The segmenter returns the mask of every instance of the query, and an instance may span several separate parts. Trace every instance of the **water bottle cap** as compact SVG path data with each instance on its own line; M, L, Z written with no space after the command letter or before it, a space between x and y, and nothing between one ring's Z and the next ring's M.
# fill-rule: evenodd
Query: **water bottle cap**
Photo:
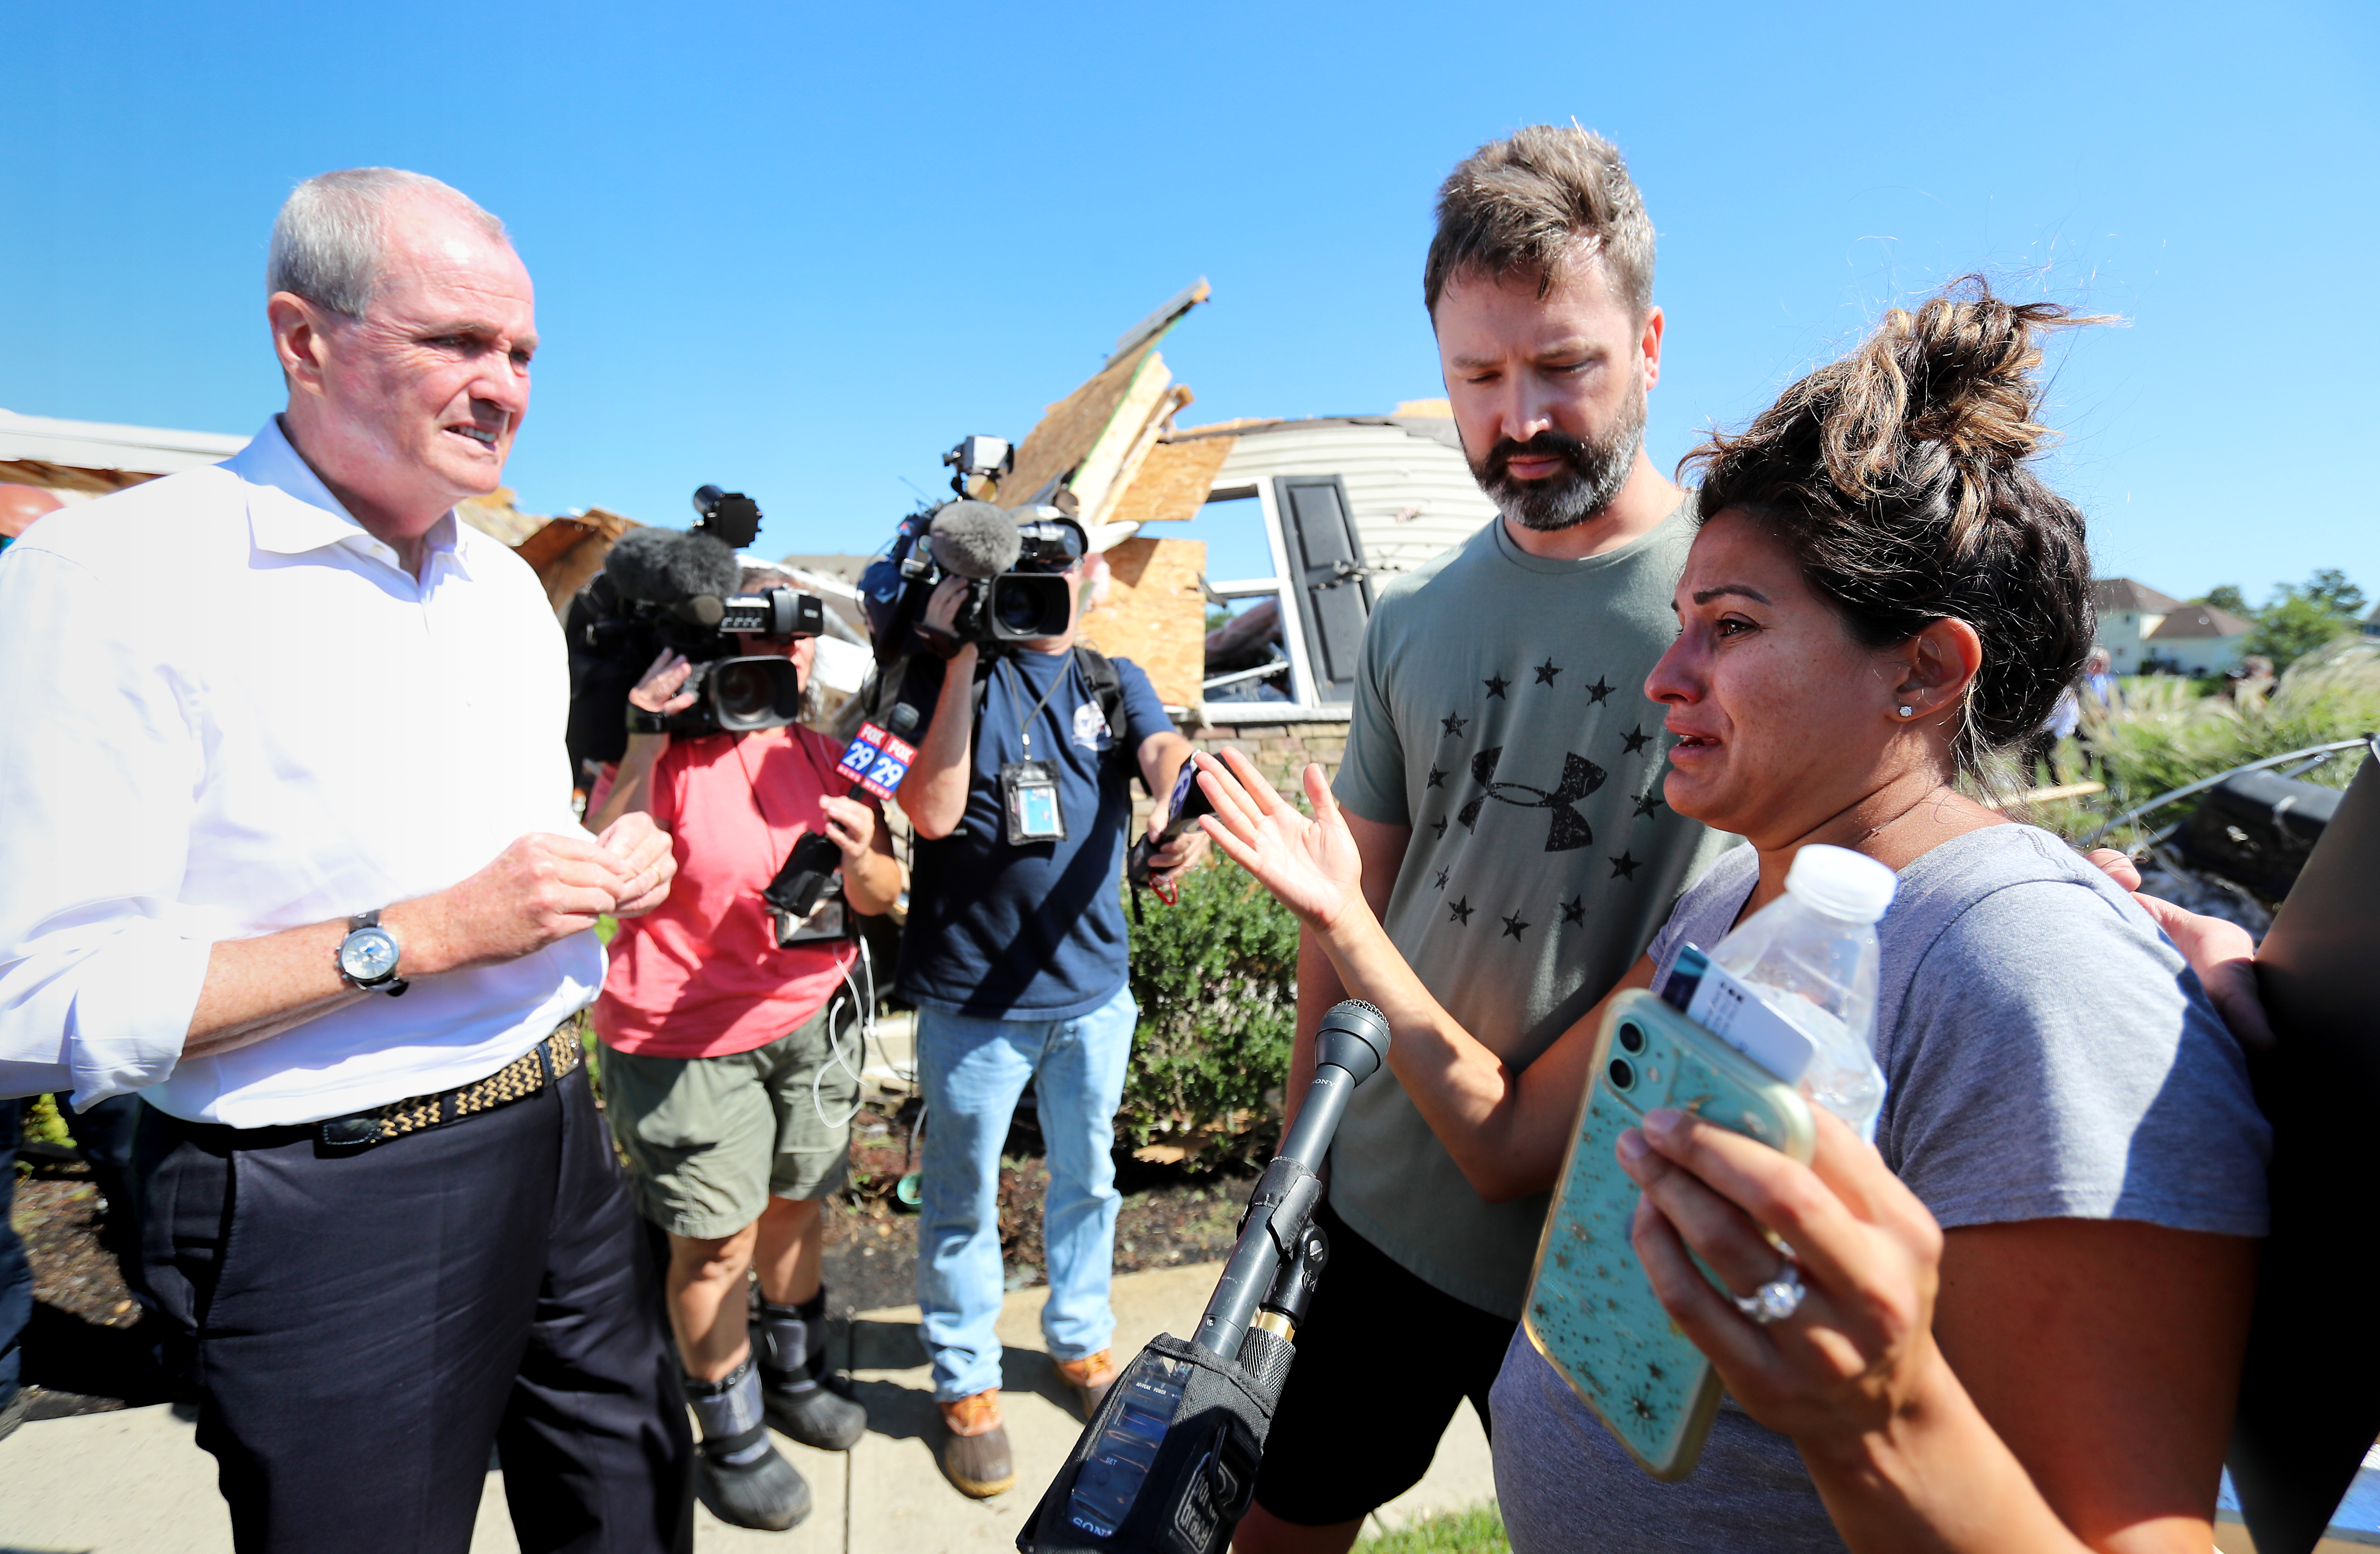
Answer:
M1882 917L1892 901L1898 881L1893 870L1875 859L1845 848L1815 844L1802 846L1789 870L1785 885L1790 894L1828 914L1855 922L1875 923Z

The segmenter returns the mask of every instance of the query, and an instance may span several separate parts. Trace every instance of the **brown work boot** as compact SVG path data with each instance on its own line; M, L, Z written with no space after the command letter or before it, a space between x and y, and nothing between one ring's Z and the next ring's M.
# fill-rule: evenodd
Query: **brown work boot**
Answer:
M941 1454L941 1465L954 1486L970 1498L987 1499L1010 1489L1016 1482L1012 1452L1000 1408L999 1392L996 1387L953 1402L938 1403L949 1437Z
M1062 1360L1056 1363L1061 1377L1076 1396L1084 1417L1087 1421L1094 1415L1119 1377L1120 1371L1113 1361L1111 1349L1104 1349L1078 1360Z

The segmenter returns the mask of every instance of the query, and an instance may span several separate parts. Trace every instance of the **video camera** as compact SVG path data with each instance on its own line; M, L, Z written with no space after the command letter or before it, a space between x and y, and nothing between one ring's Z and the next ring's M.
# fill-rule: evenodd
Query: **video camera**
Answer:
M737 592L743 568L735 552L755 540L762 515L749 496L705 484L693 494L698 521L685 532L641 527L622 537L606 557L603 571L572 600L565 628L573 686L566 740L575 768L619 759L630 731L687 737L781 727L797 721L803 689L795 662L778 654L737 655L739 634L782 638L818 636L824 630L824 603L817 595L783 588L754 595ZM665 717L635 710L626 695L664 649L683 654L692 669L680 692L697 696L692 707Z
M952 468L954 500L922 508L904 520L885 555L869 565L860 584L879 665L890 665L924 637L939 646L970 642L995 651L1023 641L1062 636L1072 622L1075 598L1064 574L1088 552L1087 538L1081 525L1059 507L1039 502L1007 509L965 495L969 479L1008 473L1014 467L1014 449L1002 439L970 435L942 457ZM966 578L966 591L948 636L923 625L927 602L946 577Z
M1148 1343L1120 1374L1015 1540L1023 1554L1221 1554L1250 1502L1273 1414L1293 1361L1293 1341L1328 1260L1328 1239L1314 1219L1323 1188L1316 1173L1354 1089L1378 1070L1390 1046L1390 1024L1375 1005L1349 999L1331 1007L1316 1031L1316 1075L1294 1124L1252 1195L1231 1257L1191 1342L1165 1334Z

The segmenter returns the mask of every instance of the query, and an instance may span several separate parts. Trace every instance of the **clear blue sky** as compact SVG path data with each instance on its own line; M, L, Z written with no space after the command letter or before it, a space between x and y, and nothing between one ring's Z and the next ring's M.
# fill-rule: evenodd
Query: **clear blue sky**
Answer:
M1980 268L2006 287L2126 317L2062 351L2049 417L2069 434L2052 473L2090 514L2101 567L2184 595L2233 580L2252 594L2332 565L2380 593L2380 313L2370 303L2380 219L2380 8L2369 5L1882 6L512 6L468 8L16 3L0 129L11 239L0 248L0 405L28 414L249 431L279 403L262 326L261 268L272 214L294 180L331 166L392 163L444 177L506 219L537 279L542 335L533 408L508 478L531 511L603 504L648 521L684 523L692 487L715 480L762 502L764 550L874 550L961 433L1022 434L1147 310L1200 273L1216 293L1165 347L1198 399L1187 419L1369 412L1441 392L1417 281L1437 181L1474 145L1527 122L1579 119L1626 151L1657 225L1670 346L1649 436L1666 467L1708 421L1740 422L1795 374L1847 347L1883 308Z

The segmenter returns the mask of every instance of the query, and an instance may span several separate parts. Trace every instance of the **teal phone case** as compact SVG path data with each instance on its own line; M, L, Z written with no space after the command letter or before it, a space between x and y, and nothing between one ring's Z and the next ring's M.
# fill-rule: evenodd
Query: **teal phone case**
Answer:
M1632 989L1616 998L1599 1031L1587 1099L1559 1178L1535 1265L1523 1320L1531 1342L1649 1475L1671 1482L1691 1474L1714 1419L1722 1388L1718 1374L1663 1309L1630 1242L1630 1228L1642 1192L1621 1168L1613 1152L1620 1135L1658 1106L1682 1109L1764 1142L1805 1164L1814 1153L1815 1131L1803 1097L1652 993Z

